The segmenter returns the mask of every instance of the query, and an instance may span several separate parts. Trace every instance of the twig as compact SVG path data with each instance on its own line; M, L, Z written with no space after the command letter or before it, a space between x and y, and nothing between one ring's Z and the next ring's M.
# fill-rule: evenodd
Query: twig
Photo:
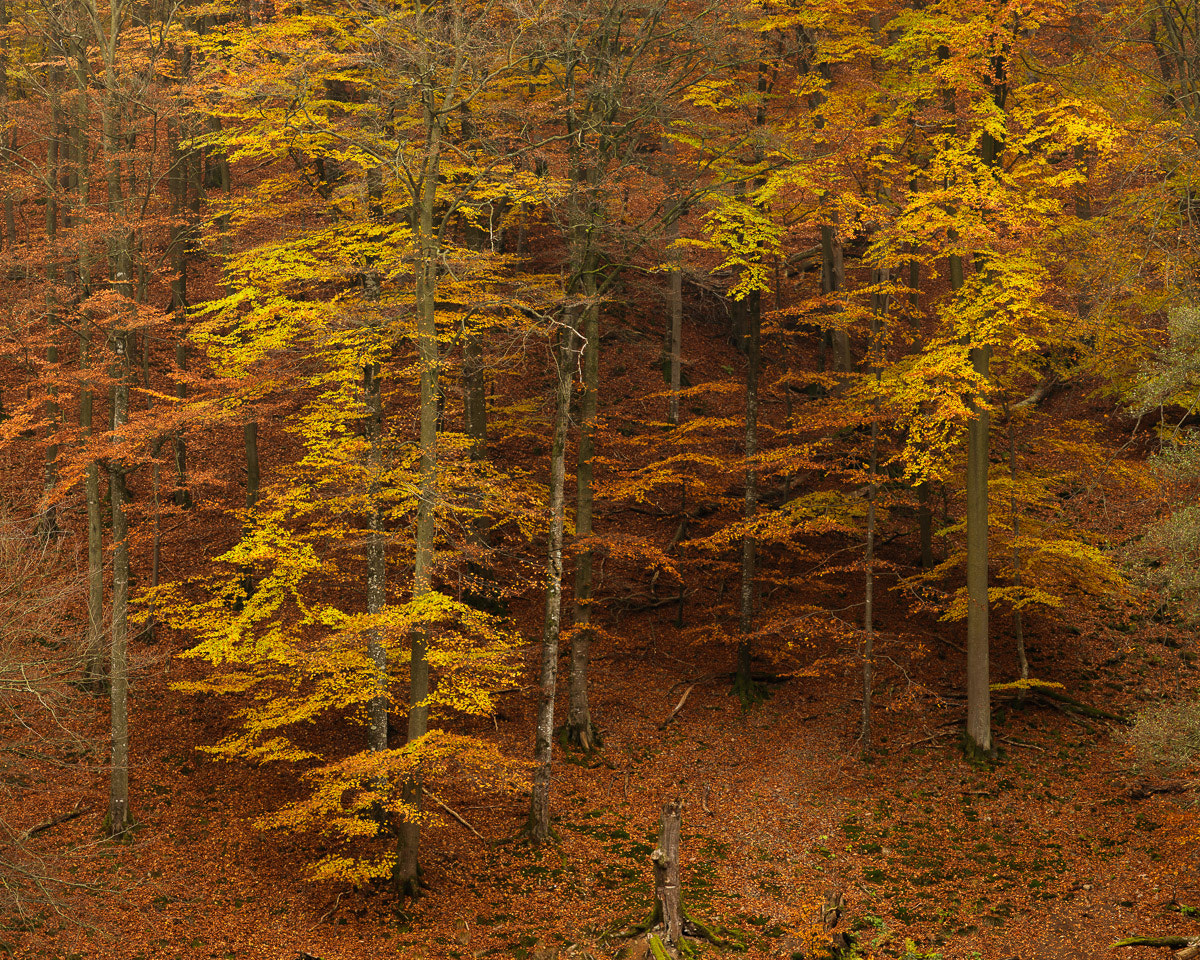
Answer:
M902 749L908 749L917 745L935 740L952 734L959 725L958 721L953 723L945 724L939 729L940 731L928 736L903 745Z
M472 833L484 843L488 842L485 837L459 814L434 795L430 793L428 795L434 802L439 807Z
M996 739L1000 742L1026 748L1033 749L1040 752L1045 752L1045 749L1034 744L1009 738L997 737Z

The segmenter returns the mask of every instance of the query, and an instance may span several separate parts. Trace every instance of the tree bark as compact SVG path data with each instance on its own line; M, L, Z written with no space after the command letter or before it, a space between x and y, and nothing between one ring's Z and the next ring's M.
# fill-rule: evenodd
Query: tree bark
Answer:
M749 520L756 515L758 501L757 478L758 387L761 352L761 325L760 292L754 289L744 299L747 324L747 349L745 431L744 437L745 453L744 517ZM739 640L733 692L746 707L759 697L751 672L752 645L750 637L754 628L754 602L756 563L756 540L751 534L742 537L741 577L740 582Z
M672 426L679 426L679 404L682 381L681 364L683 304L682 297L682 261L677 250L673 257L670 275L670 304L669 361L670 389L667 422ZM677 240L679 234L678 219L674 224L674 233Z
M864 564L865 568L863 629L863 700L861 718L861 753L864 759L869 758L873 750L872 735L873 678L875 633L874 628L874 572L876 521L876 509L879 444L879 398L873 399L870 443L867 523ZM887 297L881 293L872 294L871 351L875 379L878 384L881 376L878 353L881 319L887 308ZM876 285L886 283L889 278L888 267L873 271L873 281Z
M835 224L823 224L820 229L822 257L822 280L823 292L829 297L844 287L844 267L842 247L837 238L837 232ZM832 349L834 372L850 373L854 367L850 348L849 336L845 328L835 327L828 330L828 342Z
M106 683L103 660L103 603L104 597L102 524L98 464L90 458L85 469L85 496L87 507L88 559L88 626L84 670L84 684L94 693L103 693ZM84 443L89 442L93 432L93 390L88 374L92 336L90 323L85 317L82 322L80 361L82 381L80 399L79 420Z
M594 275L588 270L583 277L584 294L588 301L583 309L583 389L580 408L575 526L576 539L584 541L593 534L594 488L593 484L599 371L599 305L595 302ZM592 636L591 619L593 592L594 549L590 546L582 546L576 559L574 605L574 630L571 636L568 715L566 734L568 740L588 752L596 746L598 739L591 715L588 697L588 669Z
M966 483L967 505L966 529L967 545L967 736L970 749L990 754L993 745L990 724L988 601L988 528L989 412L978 395L971 400L973 416L968 425L968 458ZM970 349L971 365L980 377L986 379L989 372L989 347L981 346Z
M1020 529L1020 512L1016 495L1017 465L1016 424L1010 412L1010 480L1014 490L1010 500L1012 519L1013 584L1017 587L1021 587L1021 557L1019 545ZM1012 622L1019 667L1020 680L1029 679L1029 667L1026 651L1023 627L1023 616L1020 608L1014 605L1012 613ZM1022 689L1019 697L1023 699L1025 691Z
M386 565L383 510L381 500L383 463L382 444L383 410L379 363L366 363L363 369L363 389L367 415L365 427L368 443L368 468L370 475L368 494L369 510L366 550L366 603L368 616L377 616L382 612L386 598ZM375 678L375 693L367 705L368 726L367 749L377 752L388 749L389 668L387 654L379 627L371 627L367 634L368 652Z
M420 600L431 592L436 528L436 507L439 495L439 444L438 440L440 352L436 322L436 305L439 238L432 225L440 171L441 123L427 99L425 109L426 150L417 194L414 198L418 261L416 265L416 291L417 347L420 375L419 442L420 446L419 491L415 536L413 600ZM428 656L429 628L419 623L410 632L410 684L407 741L413 743L428 732L430 678ZM397 866L392 878L401 898L419 896L419 822L404 818L399 829ZM419 771L404 783L404 799L420 810L421 784Z
M125 464L120 458L110 460L110 495L114 547L112 616L109 667L110 731L110 780L107 833L111 837L123 835L132 825L129 797L128 661L127 641L128 637L129 552L126 509ZM112 375L114 379L112 412L115 442L121 442L120 431L128 421L128 365L126 333L118 330L112 337L114 356Z
M185 509L191 506L191 497L187 481L187 449L182 426L176 429L172 441L177 483L173 498L176 505ZM176 366L181 373L186 372L187 366L187 353L185 341L181 339L176 344ZM181 403L186 400L188 393L187 382L181 379L176 382L175 393L176 397Z
M663 806L660 833L656 848L651 855L655 886L655 913L660 919L663 931L663 940L670 948L676 948L681 942L685 917L682 901L680 878L681 816L682 802L678 798Z
M551 454L548 504L550 521L547 544L546 596L539 685L539 701L535 736L533 781L528 826L533 843L544 843L551 835L549 806L554 732L554 716L561 621L561 603L563 560L563 538L565 515L565 461L577 336L574 327L560 329L556 355L556 393L554 427Z
M38 524L40 536L47 539L58 533L57 509L53 499L58 480L58 466L59 446L57 438L61 416L61 410L57 400L58 388L52 385L47 388L46 416L47 428L42 506ZM59 359L59 352L56 346L52 345L47 348L48 375L52 378L56 378L58 374L57 367Z

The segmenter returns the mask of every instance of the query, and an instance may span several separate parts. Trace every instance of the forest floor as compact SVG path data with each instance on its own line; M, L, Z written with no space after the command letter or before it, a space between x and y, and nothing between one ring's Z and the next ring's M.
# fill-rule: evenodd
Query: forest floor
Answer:
M388 895L299 880L304 863L317 852L305 838L256 831L251 822L292 796L297 772L211 761L193 747L217 739L224 711L202 698L171 693L182 667L156 646L138 650L142 667L134 694L133 805L141 825L130 844L97 843L106 783L96 775L86 791L90 813L43 833L34 843L88 889L65 897L75 918L42 915L18 955L63 958L221 958L544 957L546 948L583 944L604 957L621 945L602 941L606 930L644 917L651 898L650 860L661 803L677 795L685 799L682 873L692 911L742 934L750 956L789 956L817 919L825 893L840 892L863 944L878 956L902 956L906 937L932 956L1027 960L1108 957L1111 942L1129 934L1198 933L1193 796L1189 793L1136 796L1140 778L1113 723L1067 715L1032 702L996 710L999 760L985 766L964 761L955 740L962 704L931 692L956 690L957 652L943 643L920 649L897 638L882 643L878 756L868 765L857 759L858 679L852 668L770 685L770 699L743 712L725 677L710 673L728 652L673 642L667 622L630 624L617 649L597 649L594 707L605 732L603 751L590 758L559 755L553 787L559 844L537 851L517 837L526 811L518 798L461 795L444 798L486 841L449 817L427 830L424 863L429 891L402 924ZM1196 665L1164 628L1132 635L1115 611L1112 627L1033 646L1033 673L1112 711L1196 687ZM515 756L529 749L535 707L532 688L508 696L494 732ZM42 789L20 819L35 824L78 800L77 778L68 790ZM932 680L916 689L905 680L916 658ZM659 730L687 685L695 685L673 723ZM1130 960L1156 951L1124 950Z

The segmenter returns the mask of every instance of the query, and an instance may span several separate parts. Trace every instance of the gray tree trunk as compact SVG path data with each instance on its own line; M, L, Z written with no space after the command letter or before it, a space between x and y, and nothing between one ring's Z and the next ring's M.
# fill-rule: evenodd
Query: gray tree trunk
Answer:
M416 275L417 350L420 367L419 441L420 445L419 494L415 535L413 598L419 600L431 592L436 528L436 508L439 496L439 445L438 441L440 352L436 322L438 239L432 224L439 178L441 124L427 104L425 113L426 149L414 221L419 248ZM410 682L407 739L411 744L428 732L430 678L428 656L429 630L419 624L410 632ZM418 897L420 823L406 818L399 826L397 867L392 878L400 897ZM422 794L419 772L406 781L403 791L405 801L420 809Z
M863 698L860 739L862 756L866 759L871 755L873 747L872 736L873 677L875 632L874 627L874 571L876 524L876 509L879 448L879 400L877 396L872 404L867 521L864 564L865 568L863 628L864 632L863 653ZM879 361L881 319L887 310L888 298L884 293L872 294L871 343L870 348L874 374L877 384L881 376ZM885 284L889 278L889 268L873 271L873 284Z
M760 293L755 289L745 297L744 302L747 330L747 352L745 424L745 464L744 517L748 520L755 516L758 502L757 479L758 388L761 353L761 322ZM733 691L745 707L758 698L751 671L752 646L750 637L754 628L754 612L756 561L756 540L748 534L742 538L742 551L740 589L739 641Z
M371 474L368 493L369 511L366 548L367 570L366 612L373 616L382 612L386 597L386 565L383 511L381 500L381 478L383 470L382 440L383 410L379 363L364 364L363 378L364 398L367 411L365 430L369 444L368 467ZM388 747L389 671L387 653L378 627L368 630L368 654L375 676L375 694L367 704L368 727L367 744L370 751L385 751Z
M172 444L177 481L177 485L173 495L173 500L178 507L187 508L191 506L191 498L187 483L187 457L186 444L182 427L176 430L172 440ZM176 343L176 366L182 374L187 368L187 357L186 344L182 339ZM178 400L183 401L187 399L188 391L186 382L181 378L176 384L175 393Z
M114 547L112 616L109 664L110 732L110 782L107 827L107 835L115 837L124 833L132 826L129 798L128 664L128 615L129 571L128 528L126 515L125 464L115 457L110 463L110 495ZM120 330L111 337L115 356L111 374L114 380L112 412L114 431L120 431L128 421L128 365L126 333ZM120 434L115 432L114 439L119 442Z
M837 237L836 227L832 224L823 224L820 229L822 257L822 280L823 292L828 296L837 292L844 287L844 265L842 247ZM828 332L828 341L832 349L834 372L847 373L853 370L853 363L848 332L842 328L830 328Z
M670 276L670 328L669 361L670 387L667 422L674 427L679 425L679 404L682 381L681 363L683 306L682 297L682 267L680 254L676 253L672 265ZM674 226L674 235L678 238L678 220Z
M102 693L106 684L103 653L103 603L104 597L102 524L98 464L90 459L85 470L85 496L87 508L88 560L88 625L84 669L84 683L93 693ZM79 417L81 431L85 443L89 441L93 432L93 389L87 373L90 365L91 331L89 322L86 318L81 321L82 325L80 364L82 371Z
M583 314L583 390L580 408L575 529L576 539L585 540L593 534L594 466L599 370L599 306L595 301L594 281L590 271L584 275L584 295L589 299ZM593 589L594 548L587 546L580 549L576 561L574 607L574 631L571 637L567 739L588 752L597 745L597 733L591 717L588 695L588 673L591 641L593 636L591 625Z
M56 386L50 386L47 391L46 413L47 429L44 475L43 504L38 526L40 535L44 538L50 538L58 532L57 508L54 502L54 492L58 482L58 467L59 445L57 438L61 416L61 410L57 400L58 390ZM47 348L47 361L50 377L58 377L57 365L59 360L58 348L52 345Z
M532 842L541 843L550 838L550 790L554 734L554 714L557 686L563 563L563 538L565 514L565 459L575 358L577 354L575 329L568 328L560 331L555 357L557 366L554 429L552 442L548 502L550 522L547 543L546 597L539 685L539 700L535 734L534 767L528 828Z
M1019 588L1022 582L1021 569L1021 557L1019 544L1020 530L1020 512L1015 490L1018 475L1017 464L1016 424L1010 412L1010 477L1013 489L1011 499L1013 554L1013 584ZM1014 606L1012 613L1012 621L1021 680L1027 680L1029 676L1029 667L1026 650L1023 627L1023 617L1020 608ZM1018 697L1023 699L1026 691L1021 690Z
M968 457L966 482L967 590L967 736L973 748L986 753L992 750L990 719L988 604L988 528L989 412L976 397L972 402L974 415L968 424ZM977 374L986 379L989 372L989 347L971 348L971 362Z

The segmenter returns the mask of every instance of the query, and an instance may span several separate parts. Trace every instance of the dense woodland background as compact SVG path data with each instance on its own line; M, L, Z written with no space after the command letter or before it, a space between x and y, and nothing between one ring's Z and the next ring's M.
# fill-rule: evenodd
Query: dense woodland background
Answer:
M838 0L448 0L342 3L0 0L0 953L33 957L506 957L698 955L1106 958L1118 938L1168 937L1119 954L1199 956L1194 775L1200 744L1196 665L1200 366L1200 10L1195 0L849 3ZM654 908L670 869L651 870L665 803L682 799L682 917Z

